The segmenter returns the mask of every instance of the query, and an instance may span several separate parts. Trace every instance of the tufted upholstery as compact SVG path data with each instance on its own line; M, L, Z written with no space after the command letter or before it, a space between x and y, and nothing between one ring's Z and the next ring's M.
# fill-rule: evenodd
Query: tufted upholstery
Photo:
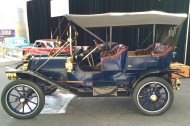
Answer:
M142 55L155 55L160 56L164 55L173 49L171 45L159 43L157 43L150 45L148 48L144 49L139 49L135 51L135 55L137 56Z
M105 51L101 52L100 57L101 55L101 69L104 71L122 70L124 68L126 60L127 53L128 47L122 44L118 44L120 45L116 45L111 51Z
M139 49L135 51L135 55L150 55L154 49L155 45L156 44L153 44L148 47L149 48L143 49Z
M166 44L156 43L155 46L153 53L155 54L159 54L164 52L170 47L172 46Z
M124 51L128 50L128 47L122 44L118 44L120 45L116 45L113 49L109 51L105 51L101 52L100 57L103 58L107 58L105 57L109 58L114 57L119 55Z

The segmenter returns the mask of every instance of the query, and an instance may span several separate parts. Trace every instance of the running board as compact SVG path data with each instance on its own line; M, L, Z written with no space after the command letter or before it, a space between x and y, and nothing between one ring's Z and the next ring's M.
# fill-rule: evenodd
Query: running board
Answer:
M102 97L107 96L105 97L111 96L109 97L116 96L117 96L117 86L96 86L98 87L93 87L93 96L97 96Z

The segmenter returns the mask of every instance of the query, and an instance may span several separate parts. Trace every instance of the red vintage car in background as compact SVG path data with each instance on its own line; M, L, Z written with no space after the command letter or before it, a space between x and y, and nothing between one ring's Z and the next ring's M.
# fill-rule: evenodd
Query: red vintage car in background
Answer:
M36 40L33 45L34 46L30 46L24 47L22 49L23 55L30 54L48 54L52 52L57 52L60 48L65 42L64 40L50 39L39 39L41 40ZM65 48L61 50L59 50L65 53L68 53L69 52L69 48Z

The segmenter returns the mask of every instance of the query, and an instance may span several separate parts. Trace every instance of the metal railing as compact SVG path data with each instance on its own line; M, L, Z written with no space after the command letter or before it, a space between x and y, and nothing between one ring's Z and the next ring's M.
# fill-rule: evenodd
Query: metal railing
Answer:
M3 45L0 45L0 58L4 58L4 57L8 56L16 58L21 58L23 54L22 53L22 49L17 47L7 47Z

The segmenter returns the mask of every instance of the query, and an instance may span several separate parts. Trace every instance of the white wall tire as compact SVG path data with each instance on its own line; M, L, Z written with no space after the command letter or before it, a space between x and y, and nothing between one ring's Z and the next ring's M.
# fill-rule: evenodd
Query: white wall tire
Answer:
M45 97L39 86L30 81L20 79L22 80L16 80L8 84L4 89L2 93L1 98L2 105L5 111L11 116L18 119L27 119L32 118L36 116L40 113L44 106L45 102ZM37 100L33 101L32 100L30 100L35 98ZM27 107L28 109L25 108Z
M132 97L135 105L136 105L137 109L141 112L146 115L158 115L162 114L167 111L170 107L173 101L174 96L173 93L172 87L167 81L162 78L156 77L148 77L139 82L134 89Z

